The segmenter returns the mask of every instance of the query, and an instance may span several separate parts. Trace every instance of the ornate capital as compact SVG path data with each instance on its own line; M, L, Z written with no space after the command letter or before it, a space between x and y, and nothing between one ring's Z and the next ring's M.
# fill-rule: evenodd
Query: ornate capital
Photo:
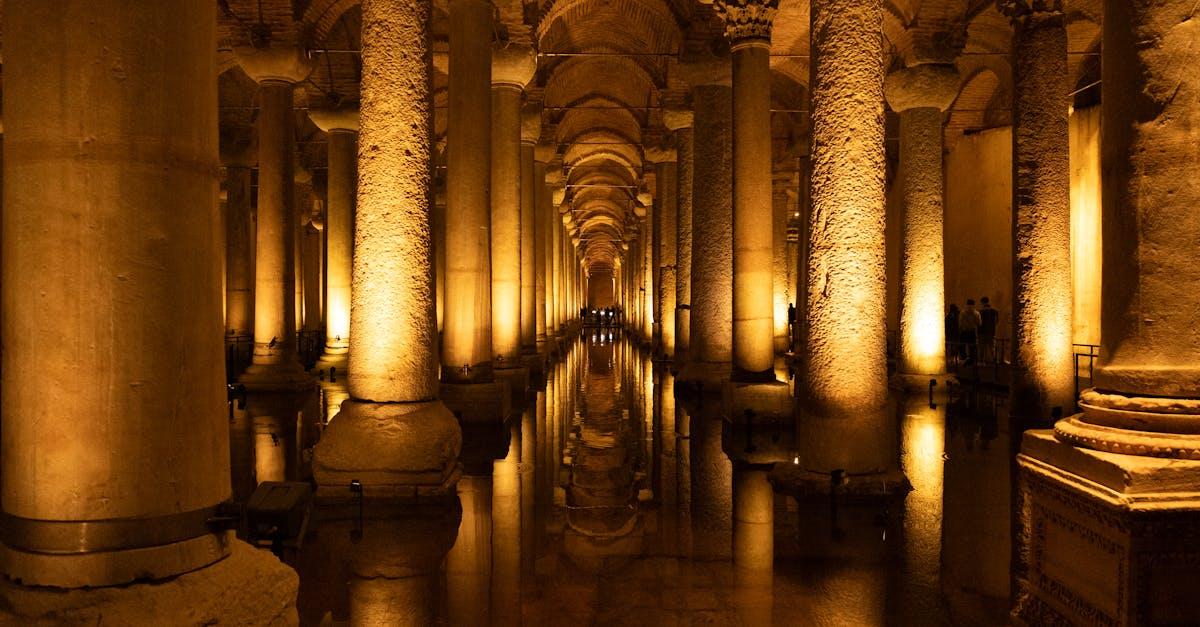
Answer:
M997 0L997 8L1013 22L1024 22L1031 18L1061 17L1063 13L1063 0Z
M779 0L716 0L713 4L716 11L724 20L726 35L733 45L758 41L770 42L774 17L778 10Z

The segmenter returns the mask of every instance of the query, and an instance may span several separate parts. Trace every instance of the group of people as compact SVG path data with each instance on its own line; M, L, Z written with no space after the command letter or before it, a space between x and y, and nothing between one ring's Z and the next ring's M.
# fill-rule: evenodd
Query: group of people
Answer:
M614 326L621 324L622 320L622 309L618 306L611 306L600 309L585 307L580 308L580 317L587 325Z
M945 319L945 333L948 346L947 357L954 360L963 360L968 366L978 362L991 363L997 359L995 344L999 315L999 311L992 307L988 297L984 296L980 300L981 307L977 309L975 299L967 299L965 307L961 311L956 303L950 303Z

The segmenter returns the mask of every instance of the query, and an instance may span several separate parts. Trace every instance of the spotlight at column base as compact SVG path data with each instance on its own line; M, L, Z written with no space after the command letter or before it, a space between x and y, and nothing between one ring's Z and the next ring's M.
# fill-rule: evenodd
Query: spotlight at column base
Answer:
M218 624L294 625L298 623L296 604L298 581L296 573L268 552L257 550L236 539L229 547L229 556L209 566L157 583L140 583L114 588L93 588L65 591L59 589L22 586L0 580L0 624L43 625L84 624Z
M332 419L314 450L312 465L318 499L346 497L352 481L358 481L364 496L383 498L414 498L438 496L453 492L461 471L458 460L462 442L461 430L453 415L441 401L402 403L371 403L352 399L343 403L337 416Z
M1117 454L1080 448L1060 440L1049 430L1025 431L1018 460L1020 480L1020 532L1013 538L1023 543L1019 554L1028 556L1025 575L1018 580L1019 590L1014 616L1028 624L1186 624L1200 614L1200 599L1194 592L1200 573L1194 557L1200 553L1200 535L1188 531L1200 528L1200 462Z

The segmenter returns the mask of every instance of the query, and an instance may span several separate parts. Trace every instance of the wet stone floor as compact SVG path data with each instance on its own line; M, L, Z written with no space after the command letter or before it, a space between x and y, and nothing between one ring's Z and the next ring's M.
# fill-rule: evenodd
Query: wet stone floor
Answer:
M897 429L899 464L914 490L888 504L798 500L771 491L764 468L742 462L747 449L789 463L796 445L790 433L723 423L719 397L677 401L672 373L619 335L587 329L552 365L545 384L506 425L466 425L457 500L387 509L375 504L314 507L302 541L275 549L300 575L299 611L302 625L838 625L1006 625L1011 545L1011 448L1003 397L960 388L938 396L895 400ZM311 448L347 393L344 381L322 381L318 393L302 397L260 395L230 409L234 496L245 503L260 481L310 481ZM738 489L764 498L734 498Z

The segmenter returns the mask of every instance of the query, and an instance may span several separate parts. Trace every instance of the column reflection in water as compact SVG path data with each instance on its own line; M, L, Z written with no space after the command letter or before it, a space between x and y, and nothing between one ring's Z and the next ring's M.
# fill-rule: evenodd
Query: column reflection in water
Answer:
M981 621L980 612L1002 615L1007 612L1010 589L1011 526L1012 496L1010 438L1021 437L1010 433L1004 397L965 392L947 403L946 422L942 536L941 589L954 615Z
M507 427L508 433L508 443L507 456L493 463L492 486L492 542L491 611L493 625L520 625L521 531L521 489L520 480L521 426L519 421L513 419Z
M447 591L447 616L450 624L456 626L489 625L491 619L489 606L492 566L492 476L464 475L460 480L457 487L462 509L462 519L458 529L457 539L446 558L445 567Z
M659 505L659 531L662 541L662 550L668 554L680 555L679 535L678 496L679 489L677 468L676 407L674 395L674 376L664 367L655 386L655 426L653 434L655 460L653 476L654 498Z
M902 467L913 488L905 500L903 527L903 552L899 583L900 614L904 616L934 616L937 611L942 534L946 395L938 393L931 404L928 394L907 396L897 402L902 439L901 458Z
M729 559L731 555L732 513L732 465L722 448L722 426L719 403L705 402L692 414L690 443L691 455L692 556L699 559Z
M734 572L734 602L742 625L772 625L774 571L774 492L768 480L770 466L752 465L736 461L733 466L733 533L732 537Z

